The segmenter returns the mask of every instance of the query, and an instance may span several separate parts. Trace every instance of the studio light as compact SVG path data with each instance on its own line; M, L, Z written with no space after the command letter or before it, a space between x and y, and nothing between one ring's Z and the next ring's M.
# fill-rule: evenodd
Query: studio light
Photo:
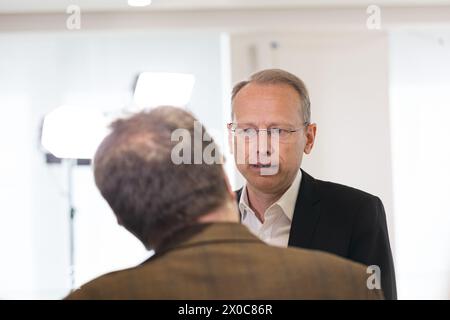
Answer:
M71 289L75 289L75 219L76 211L73 198L73 174L74 168L78 165L80 160L85 160L92 159L98 146L101 142L108 132L107 125L107 118L98 110L69 106L61 106L48 113L44 118L41 130L41 144L46 151L47 164L61 163L66 166L67 172L67 188L65 193L67 200L70 231L69 230L70 257L69 268L70 272L69 276L71 285ZM49 162L49 155L55 159Z
M191 74L173 73L147 72L142 72L139 76L134 94L134 103L141 108L149 108L162 105L168 105L182 107L186 106L190 100L195 81L195 77Z
M89 109L70 106L61 106L46 115L43 123L41 141L43 147L49 152L58 158L67 159L91 159L95 153L98 146L107 133L107 120L100 111Z

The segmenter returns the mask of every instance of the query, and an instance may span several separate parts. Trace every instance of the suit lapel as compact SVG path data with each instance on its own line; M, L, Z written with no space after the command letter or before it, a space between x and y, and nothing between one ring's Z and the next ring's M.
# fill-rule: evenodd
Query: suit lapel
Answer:
M310 248L312 243L313 238L319 219L320 212L319 207L319 194L317 188L317 184L316 180L304 171L302 169L302 179L295 207L290 233L288 245L296 247Z

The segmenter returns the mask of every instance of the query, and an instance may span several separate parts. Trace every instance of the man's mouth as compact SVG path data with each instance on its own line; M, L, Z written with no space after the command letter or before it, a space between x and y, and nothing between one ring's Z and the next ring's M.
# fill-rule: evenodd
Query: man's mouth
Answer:
M257 169L264 168L270 168L273 166L270 164L250 164L250 167L253 168Z

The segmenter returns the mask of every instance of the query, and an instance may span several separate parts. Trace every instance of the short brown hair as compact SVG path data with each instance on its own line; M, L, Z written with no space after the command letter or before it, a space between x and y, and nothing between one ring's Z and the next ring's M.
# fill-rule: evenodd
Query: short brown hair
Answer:
M163 241L177 230L195 222L198 217L223 205L228 196L228 192L223 169L221 164L174 164L171 160L171 150L178 142L171 139L172 132L178 128L188 129L193 140L195 118L189 113L181 109L167 106L138 113L129 118L115 121L111 126L112 132L103 140L96 153L94 160L94 173L96 185L123 226L141 240L147 248L155 248ZM201 126L202 133L207 131ZM203 150L207 144L203 142Z
M304 122L311 123L311 105L309 96L308 91L303 81L293 74L283 70L279 69L266 69L253 74L250 76L249 80L245 80L237 83L233 88L232 93L232 101L238 92L249 83L266 84L286 84L290 86L297 91L300 96L300 99L302 103L301 108Z

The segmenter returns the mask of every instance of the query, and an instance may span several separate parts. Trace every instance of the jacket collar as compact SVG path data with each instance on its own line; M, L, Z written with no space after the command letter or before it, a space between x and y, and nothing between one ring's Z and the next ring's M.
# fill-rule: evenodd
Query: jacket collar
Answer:
M297 247L310 248L320 216L320 194L317 182L314 178L302 170L303 175L295 207L294 216L292 221L288 245Z
M166 240L162 246L157 249L154 256L158 256L166 252L171 250L189 247L206 244L229 242L255 242L264 243L252 234L250 232L244 225L238 223L226 222L216 223L198 223L179 230L173 236Z

